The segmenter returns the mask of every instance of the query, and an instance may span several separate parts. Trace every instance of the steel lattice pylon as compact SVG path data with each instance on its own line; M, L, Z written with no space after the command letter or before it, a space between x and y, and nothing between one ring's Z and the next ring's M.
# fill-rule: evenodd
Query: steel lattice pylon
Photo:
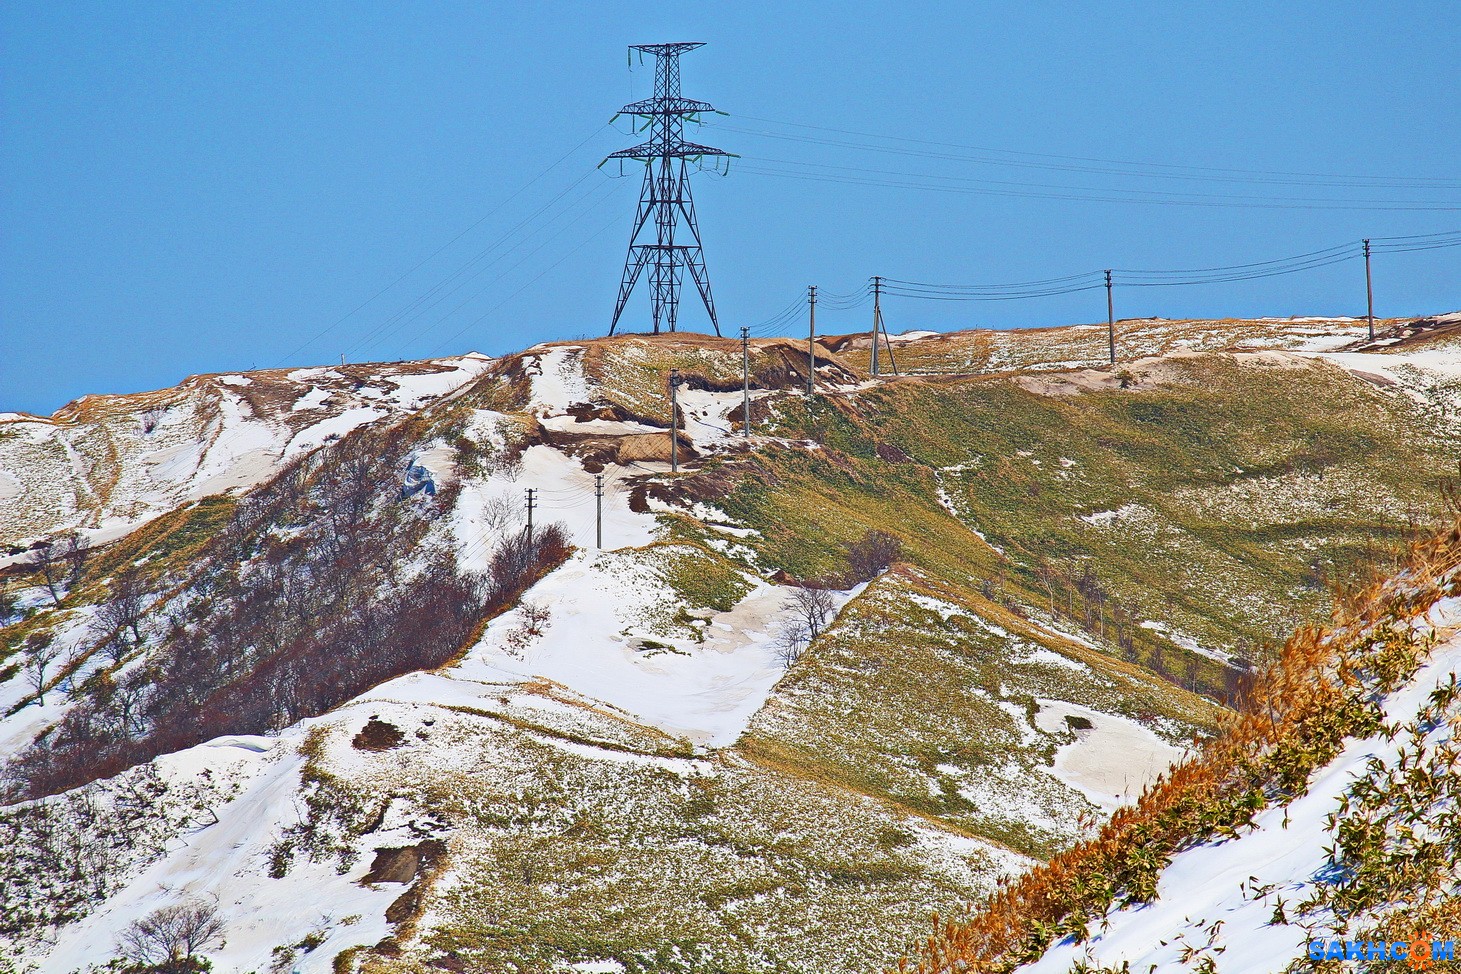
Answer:
M611 154L604 160L639 160L645 167L640 199L609 333L613 334L629 298L642 273L648 268L654 333L660 333L662 320L670 333L676 330L682 273L687 269L702 299L716 334L720 334L688 178L693 164L698 167L705 157L733 157L732 153L683 140L684 122L715 111L711 104L681 97L679 55L704 45L702 41L677 43L631 46L631 50L656 56L654 97L625 105L619 112L643 120L650 136L646 142ZM640 242L640 237L652 216L656 231L655 242ZM676 230L682 220L690 242L676 243Z

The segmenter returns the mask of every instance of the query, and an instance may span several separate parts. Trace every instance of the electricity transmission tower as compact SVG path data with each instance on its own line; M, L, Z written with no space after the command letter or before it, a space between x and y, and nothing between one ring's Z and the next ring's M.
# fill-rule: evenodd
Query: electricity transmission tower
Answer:
M625 105L619 112L642 122L649 134L646 142L613 153L604 160L632 160L644 163L643 186L609 333L613 334L628 300L640 276L648 268L654 333L659 334L662 321L670 332L676 331L681 282L687 269L696 286L716 333L720 334L688 179L692 169L703 168L706 157L731 159L735 154L685 141L683 133L686 120L697 122L702 114L716 112L711 104L681 97L679 55L704 45L702 41L631 46L630 50L656 57L654 97ZM655 227L654 242L638 242L652 217ZM689 240L676 242L676 229L683 222Z

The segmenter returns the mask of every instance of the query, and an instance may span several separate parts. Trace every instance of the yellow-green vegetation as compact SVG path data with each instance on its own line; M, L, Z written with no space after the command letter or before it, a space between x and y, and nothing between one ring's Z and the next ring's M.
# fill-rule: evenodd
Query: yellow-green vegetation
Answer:
M1033 721L1043 699L1069 702L1133 719L1180 746L1198 729L1211 730L1220 710L1204 700L1095 653L1083 653L1087 661L1053 652L1038 642L989 621L999 610L956 586L907 570L881 578L845 609L836 623L790 673L737 746L737 751L760 764L832 783L921 814L967 834L991 839L1030 857L1044 858L1070 841L1093 806L1079 793L1048 773L1057 746L1075 740L1074 731L1056 736L1039 731Z
M1436 646L1437 633L1421 620L1435 604L1456 594L1461 563L1461 526L1453 525L1412 548L1395 578L1354 593L1337 607L1329 626L1300 628L1287 640L1277 661L1252 684L1241 708L1192 757L1173 768L1135 804L1118 810L1099 832L1003 887L964 919L945 921L896 970L910 974L1010 971L1041 956L1052 942L1067 936L1081 941L1109 910L1154 901L1163 869L1178 852L1214 837L1238 838L1264 808L1283 807L1308 791L1313 776L1343 752L1349 741L1382 735L1401 744L1393 760L1371 757L1351 782L1326 828L1334 837L1324 878L1309 901L1276 906L1271 923L1301 925L1308 931L1332 922L1343 940L1374 933L1373 927L1454 916L1455 847L1461 828L1455 813L1454 774L1458 753L1449 735L1433 736L1438 727L1454 727L1459 691L1454 677L1437 684L1413 721L1387 725L1384 700L1413 680Z
M417 721L392 712L407 741L392 751L365 755L349 747L360 718L333 726L315 760L317 775L348 767L353 791L383 795L449 822L451 877L426 893L426 922L398 956L355 954L363 972L422 971L435 961L483 972L555 972L572 963L614 961L639 974L690 970L824 972L875 969L891 957L888 936L908 944L925 928L929 910L947 910L985 888L1018 860L992 848L957 838L891 806L794 774L778 773L730 754L694 760L595 748L583 741L618 735L611 718L584 710L573 735L528 729L500 716L427 709ZM522 717L532 704L515 698L510 705Z
M195 561L208 542L228 523L237 501L231 496L214 495L180 507L151 521L91 556L88 561L83 583L102 580L128 565L137 564L144 575L150 578L180 577Z
M693 376L722 388L733 388L740 384L742 376L742 359L739 342L698 335L691 337L663 336L652 342L638 336L596 341L583 354L583 371L590 382L597 384L596 394L604 401L620 405L634 415L666 425L669 421L667 394L669 372L676 368L687 377ZM752 343L750 366L753 373L758 374L773 366L773 358L762 344Z
M1108 330L1105 321L1098 324L1007 330L976 329L921 337L915 342L895 346L896 364L903 372L937 374L987 372L1044 367L1059 368L1082 362L1104 366L1108 359ZM1116 322L1118 354L1122 364L1143 357L1190 351L1220 351L1238 348L1290 348L1324 337L1331 345L1365 335L1364 323L1343 319L1227 319L1191 320L1129 319ZM865 338L856 349L848 348L842 358L866 369L869 357ZM1401 319L1376 319L1377 331L1399 323ZM884 357L882 370L891 372Z
M1037 608L1080 594L1103 619L1120 607L1132 618L1158 620L1209 648L1235 654L1328 607L1327 580L1340 580L1401 539L1412 520L1430 521L1450 462L1408 400L1385 395L1334 367L1293 361L1275 366L1256 356L1203 355L1167 359L1163 374L1131 385L1056 395L1021 377L895 381L853 397L783 400L777 433L819 440L824 450L762 450L754 470L717 502L738 521L763 532L751 542L768 564L802 575L827 570L840 544L871 526L901 537L912 561L944 577L974 583L998 576L1025 605ZM1168 669L1191 684L1221 690L1221 666L1194 657ZM957 521L939 501L941 490Z
M103 601L107 597L104 581L126 566L136 565L150 584L170 578L179 578L212 536L228 522L236 501L230 497L212 496L178 508L153 520L108 546L88 555L82 574L68 590L60 605L43 604L35 612L0 630L0 664L12 657L31 636L52 632L63 623L73 609ZM18 573L11 573L6 583L13 589L23 581L36 581Z
M699 546L661 544L649 549L646 556L652 563L657 576L678 596L679 603L689 609L712 609L718 612L728 612L750 592L751 586L737 566L731 564L722 555Z

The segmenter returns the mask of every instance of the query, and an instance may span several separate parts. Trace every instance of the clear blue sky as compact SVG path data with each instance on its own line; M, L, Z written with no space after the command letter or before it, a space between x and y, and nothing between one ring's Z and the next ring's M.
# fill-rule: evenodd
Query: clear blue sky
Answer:
M1368 236L1419 234L1461 228L1461 124L1454 70L1461 30L1453 2L1001 4L806 3L781 6L696 3L67 3L14 0L1 8L3 127L0 156L0 408L48 413L79 394L160 388L194 372L479 351L494 353L607 329L639 181L606 179L593 165L634 138L602 127L622 103L649 93L650 65L627 70L625 45L677 40L708 42L683 60L685 93L732 113L691 136L746 156L725 180L706 173L694 183L710 271L726 332L773 317L814 282L828 292L855 292L872 273L930 282L1019 282L1103 268L1195 268L1285 257ZM1363 314L1363 266L1354 261L1302 274L1222 286L1117 291L1117 315ZM1103 321L1104 293L1094 291L1027 301L977 304L890 300L884 311L892 330ZM1377 312L1403 315L1461 308L1461 248L1386 256L1376 265ZM1291 201L1278 208L1134 203L1181 193ZM866 330L868 312L827 312L818 318L827 331ZM1254 177L1252 171L1385 177L1348 186L1326 177ZM871 139L870 134L1033 154L1012 155ZM1107 165L1053 157L1139 162L1136 176L1090 171ZM1355 200L1432 209L1329 209ZM631 326L648 320L643 290L631 304ZM424 260L407 278L342 321L338 320ZM703 313L687 298L684 324L704 328ZM565 161L513 198L513 193L586 139ZM1122 202L1046 197L1103 195Z

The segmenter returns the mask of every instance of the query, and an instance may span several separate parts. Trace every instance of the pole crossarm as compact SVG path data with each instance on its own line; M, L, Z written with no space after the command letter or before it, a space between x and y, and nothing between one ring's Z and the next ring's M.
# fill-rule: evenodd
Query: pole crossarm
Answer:
M621 107L619 111L619 115L631 115L650 119L656 115L671 114L686 116L708 114L717 112L712 105L706 102L680 97L661 99L657 98L643 99Z
M664 157L685 159L706 156L713 156L739 158L737 154L720 149L682 141L674 146L662 146L649 142L614 152L605 157L605 161L619 159L629 159L649 162Z

